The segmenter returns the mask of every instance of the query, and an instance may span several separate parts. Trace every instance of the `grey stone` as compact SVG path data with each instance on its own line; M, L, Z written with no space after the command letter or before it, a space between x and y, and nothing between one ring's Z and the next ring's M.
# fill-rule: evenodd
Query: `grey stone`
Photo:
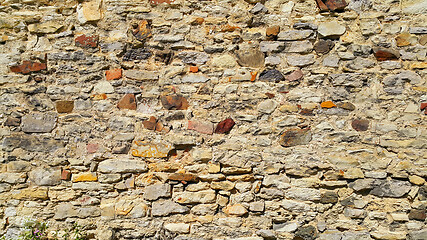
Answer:
M267 99L269 100L262 101L262 102L258 104L257 109L259 112L267 114L271 114L276 108L278 104L277 102L271 99Z
M264 240L275 240L276 238L274 231L265 229L261 229L256 232L256 234L264 238Z
M256 68L265 66L264 65L264 53L257 49L249 48L248 49L244 49L238 50L235 52L237 58L237 62L238 62L240 66L247 67L252 67Z
M213 215L215 214L218 207L218 205L216 204L199 204L191 208L191 212L192 214L205 216L206 215Z
M22 117L21 124L22 131L28 133L46 133L50 132L55 128L56 124L57 117L56 113L31 113Z
M403 196L411 190L411 183L407 182L408 181L390 180L378 180L378 181L376 185L370 192L370 194L380 197L401 197Z
M298 228L300 224L297 223L299 222L287 222L285 223L281 223L273 224L273 230L277 231L278 232L295 232Z
M314 63L315 61L314 55L313 54L309 54L307 55L288 55L286 58L289 65L294 66L302 67L310 65Z
M288 53L309 53L313 50L313 46L311 42L307 40L302 40L304 41L298 41L286 42L284 51Z
M50 138L46 138L30 135L22 135L16 134L18 135L12 135L4 138L3 143L4 150L11 151L16 148L21 148L27 151L34 152L52 152L65 145L63 141L57 140Z
M174 193L173 199L176 202L184 204L196 204L203 203L201 204L211 203L215 202L216 196L216 194L214 190L202 190L204 191L194 192L182 192Z
M267 13L268 11L268 10L262 3L258 2L257 2L255 6L251 9L248 11L253 14L263 13Z
M7 173L0 173L0 183L5 183L14 184L23 183L26 181L27 175L28 174L22 173L11 173L5 172Z
M334 54L331 54L327 56L323 59L323 66L328 67L339 67L339 64L340 58Z
M276 66L281 64L282 60L280 56L269 56L265 58L265 62L266 66Z
M386 86L392 86L401 85L405 83L406 82L408 82L412 84L419 84L422 80L422 78L416 73L412 71L407 70L399 73L399 74L388 76L385 79L384 77L383 84Z
M189 212L189 208L181 205L170 200L165 200L167 201L159 201L153 202L152 207L152 215L155 216L167 216L171 214L181 214Z
M344 34L346 30L346 28L345 26L338 23L339 22L332 21L330 22L321 23L318 27L318 32L321 37L328 38L335 38L340 36Z
M321 199L321 194L319 190L310 188L295 188L297 187L286 190L285 195L288 198L306 201L317 201Z
M379 20L375 18L371 18L369 19L361 19L360 22L360 29L363 35L370 35L377 34L381 32L381 24Z
M184 38L184 35L180 34L156 34L155 36L154 34L153 40L158 42L165 43L172 43L182 41L186 38Z
M314 226L310 225L306 225L306 226L299 227L296 233L295 232L296 239L307 240L313 240L317 238L318 237L318 233L316 228Z
M410 33L413 34L427 34L427 27L410 27L409 30Z
M209 62L209 55L203 52L199 52L183 51L178 54L177 57L181 59L182 61L183 62L187 64L195 64L200 65L205 64L208 60Z
M349 187L353 189L358 192L358 191L369 190L373 188L376 181L375 179L357 179L357 180L349 184Z
M155 71L134 70L133 70L128 70L124 71L124 76L127 78L135 80L144 81L153 81L158 80L159 76L159 73Z
M192 73L194 74L189 74L185 75L182 79L182 83L204 83L208 81L210 79L203 74L199 73Z
M330 79L334 87L335 86L355 87L359 88L363 86L366 81L367 83L368 77L366 75L358 73L345 73L341 74L333 74L329 75Z
M361 70L374 67L375 66L375 62L371 60L359 57L356 58L350 62L346 64L346 66L348 69L357 70Z
M29 179L34 183L37 185L42 186L52 186L57 185L61 183L61 171L60 169L50 168L41 167L31 171L29 174Z
M269 70L264 70L259 76L259 80L262 81L279 82L285 80L285 78L282 73L279 70L273 69Z
M285 47L285 43L281 41L263 41L261 42L260 43L260 51L263 52L279 52L283 51Z
M99 171L103 173L137 173L146 172L148 169L147 164L142 160L119 159L109 159L103 161L99 163L98 170Z
M310 36L314 34L315 33L311 30L291 30L289 31L281 31L278 35L278 40L290 41L301 40L309 38Z
M317 30L318 28L318 26L312 23L300 22L296 23L293 26L294 29L308 29Z
M144 197L146 199L152 201L162 197L171 197L171 186L168 184L163 184L159 183L157 184L151 185L145 188Z
M352 218L361 219L365 218L367 214L365 210L361 209L347 208L344 211L344 215L347 217Z
M409 240L427 240L427 229L424 229L422 230L409 232L408 239Z

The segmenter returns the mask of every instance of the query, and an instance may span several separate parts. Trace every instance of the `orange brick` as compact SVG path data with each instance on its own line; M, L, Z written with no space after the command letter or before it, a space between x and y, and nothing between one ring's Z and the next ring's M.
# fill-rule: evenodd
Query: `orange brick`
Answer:
M331 101L324 101L326 102L322 102L321 105L322 108L333 108L337 106Z
M197 73L198 71L198 67L196 66L190 66L189 71L193 73Z
M111 80L120 79L122 76L122 69L118 68L120 69L115 69L107 70L106 73L106 78L107 80Z

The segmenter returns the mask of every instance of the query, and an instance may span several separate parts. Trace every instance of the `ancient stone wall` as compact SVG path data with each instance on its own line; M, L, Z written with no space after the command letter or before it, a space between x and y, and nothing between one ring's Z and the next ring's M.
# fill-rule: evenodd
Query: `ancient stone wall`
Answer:
M105 0L0 0L0 175L1 235L16 240L25 219L30 218L49 223L49 231L62 230L75 221L94 239L256 240L269 239L313 240L427 239L426 215L427 199L427 87L426 78L427 6L424 0Z

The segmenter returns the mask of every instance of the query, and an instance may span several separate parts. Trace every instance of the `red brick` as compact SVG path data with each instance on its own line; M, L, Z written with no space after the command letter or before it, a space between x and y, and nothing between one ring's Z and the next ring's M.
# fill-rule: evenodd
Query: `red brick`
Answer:
M67 170L63 169L65 170L62 170L61 175L61 180L65 180L67 181L71 180L71 172Z
M189 72L196 73L198 72L198 67L196 66L190 66L189 71Z
M87 147L87 152L89 153L93 153L97 152L97 151L99 147L99 145L94 143L88 143L86 149Z
M78 36L75 40L75 45L79 47L90 48L96 48L98 45L98 37L97 35L89 36L89 35L87 36L85 34Z
M10 70L13 72L27 74L31 72L38 72L42 70L46 70L47 68L47 67L46 63L35 62L31 61L22 61L24 62L20 65L10 67Z
M215 133L226 133L230 132L233 127L235 124L234 120L230 118L228 118L218 123L218 124L215 130Z
M188 123L188 129L190 130L194 130L201 133L208 134L213 134L214 128L213 123L208 122L194 121L189 120Z
M119 109L123 109L136 110L137 108L136 99L134 95L135 94L126 94L119 102L117 105L117 106Z
M107 70L105 73L106 75L106 80L114 80L122 78L122 69L120 68L116 69Z
M185 98L179 95L169 95L167 96L161 96L161 102L164 108L165 108L168 110L174 109L179 110L185 110L189 107L188 102Z
M425 103L421 103L420 108L420 110L423 110L427 108L427 102L423 102Z

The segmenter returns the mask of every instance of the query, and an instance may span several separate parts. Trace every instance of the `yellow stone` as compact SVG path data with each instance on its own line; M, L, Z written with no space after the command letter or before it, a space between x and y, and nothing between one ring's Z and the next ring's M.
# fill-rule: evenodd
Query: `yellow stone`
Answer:
M409 68L414 69L423 69L427 68L427 62L418 62L411 64L411 67Z
M12 198L20 200L47 200L48 198L48 188L46 187L34 187L32 188L28 188L19 190L16 194L12 194Z
M168 157L168 153L173 149L172 145L164 143L153 143L141 141L134 141L133 146L131 149L131 154L134 156L148 158L164 158Z
M410 176L409 179L410 182L416 185L422 185L426 182L424 178L414 175L412 176Z
M208 172L211 173L216 173L220 172L220 166L219 164L209 163L208 166Z
M280 105L279 111L284 112L297 112L299 110L297 105L289 104L285 104L281 106Z
M73 177L72 181L75 182L90 182L97 181L98 179L96 173L88 172L86 173L82 173L75 175L73 175Z
M77 17L80 23L84 24L84 23L93 21L97 21L101 19L101 13L100 9L102 1L103 0L91 0L93 1L84 2L77 7Z
M324 101L326 102L322 102L321 105L322 108L333 108L337 106L331 101Z
M246 208L241 204L233 204L235 205L230 205L224 208L223 211L226 214L230 216L230 215L237 216L242 216L246 214L248 212Z

